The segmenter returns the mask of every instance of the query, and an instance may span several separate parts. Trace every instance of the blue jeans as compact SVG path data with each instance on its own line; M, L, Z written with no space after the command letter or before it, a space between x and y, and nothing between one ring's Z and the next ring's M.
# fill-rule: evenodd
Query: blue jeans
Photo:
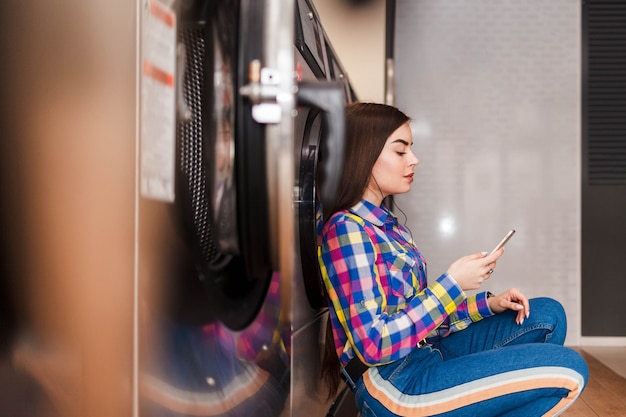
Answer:
M516 312L508 311L472 324L466 329L439 340L429 340L432 345L414 349L408 356L392 363L369 369L356 383L355 398L362 417L403 416L510 416L529 417L560 414L573 403L583 390L588 378L588 368L582 357L576 352L563 346L566 332L566 316L561 304L549 298L530 299L530 315L521 326L515 323Z

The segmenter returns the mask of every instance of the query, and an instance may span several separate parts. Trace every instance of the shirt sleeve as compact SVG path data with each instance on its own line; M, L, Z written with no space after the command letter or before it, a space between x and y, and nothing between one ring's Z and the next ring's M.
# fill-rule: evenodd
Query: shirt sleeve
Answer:
M446 337L453 333L467 328L471 323L476 322L493 315L493 313L490 309L487 302L487 292L482 292L477 294L469 296L466 300L459 305L456 311L448 315L441 325L432 332L429 337L437 336L440 337Z
M388 313L386 296L382 285L378 266L381 262L377 249L362 225L352 220L343 220L332 224L326 230L322 237L319 255L323 279L333 308L356 355L366 364L373 365L388 363L405 356L423 339L436 328L465 301L465 294L455 281L449 275L444 274L409 300L406 306L392 314Z

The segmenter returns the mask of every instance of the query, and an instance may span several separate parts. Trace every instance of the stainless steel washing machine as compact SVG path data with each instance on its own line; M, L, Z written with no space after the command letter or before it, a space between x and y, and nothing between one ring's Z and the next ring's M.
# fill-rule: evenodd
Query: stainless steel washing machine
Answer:
M309 1L255 0L182 0L169 4L156 0L146 0L142 8L141 181L138 209L137 392L137 414L141 416L311 416L356 414L343 392L339 397L328 399L320 378L321 349L327 314L319 277L315 250L319 215L335 196L343 150L343 105L355 98L350 83Z

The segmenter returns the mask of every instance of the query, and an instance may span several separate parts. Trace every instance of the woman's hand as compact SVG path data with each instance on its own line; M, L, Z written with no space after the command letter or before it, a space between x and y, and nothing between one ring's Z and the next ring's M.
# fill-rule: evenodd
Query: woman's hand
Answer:
M475 290L479 288L485 280L489 279L495 268L497 259L504 253L504 247L489 256L482 253L477 253L463 257L454 262L449 268L447 272L458 284L464 290Z
M516 319L516 323L519 325L523 324L524 320L530 316L530 308L528 298L517 288L512 288L496 296L488 297L487 301L492 312L497 313L501 313L507 310L513 310L518 312Z

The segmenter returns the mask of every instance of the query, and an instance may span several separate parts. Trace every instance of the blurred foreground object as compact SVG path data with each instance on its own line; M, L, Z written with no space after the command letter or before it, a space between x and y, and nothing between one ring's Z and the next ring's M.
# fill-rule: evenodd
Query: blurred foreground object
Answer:
M0 7L0 54L2 69L0 166L2 263L2 297L10 301L11 311L2 342L7 351L1 360L13 362L1 369L32 377L40 391L24 383L24 391L3 399L2 410L16 410L17 415L97 417L131 415L133 294L134 270L134 215L136 19L135 3L121 1L87 2L74 1L40 2L5 0ZM27 397L46 393L38 410L30 404L41 399ZM9 388L19 391L20 384ZM13 379L1 378L2 383Z

